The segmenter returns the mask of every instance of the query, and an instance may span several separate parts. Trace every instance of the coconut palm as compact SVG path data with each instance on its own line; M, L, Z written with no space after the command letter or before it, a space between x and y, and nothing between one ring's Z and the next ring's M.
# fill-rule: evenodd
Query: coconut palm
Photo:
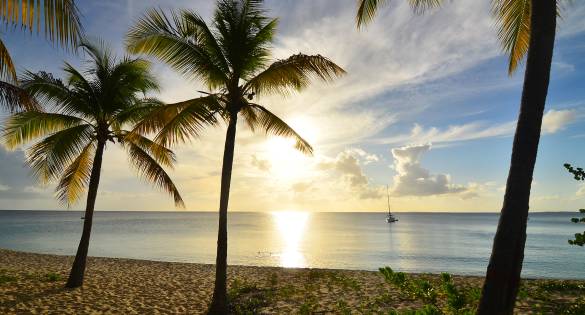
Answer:
M52 42L65 47L74 48L79 42L82 36L82 27L80 23L79 13L74 0L0 0L0 18L5 26L31 33L39 33L43 32L45 37ZM8 49L0 38L0 107L13 112L22 109L33 109L37 107L37 103L16 85L17 80L16 69Z
M141 132L157 132L155 140L164 145L182 142L192 136L198 136L202 128L224 121L227 125L221 180L221 188L215 286L209 314L227 314L226 278L227 238L227 212L235 142L237 120L240 115L251 130L261 129L270 134L296 139L296 149L308 154L312 153L312 147L293 129L264 106L256 102L256 98L270 94L285 94L307 87L312 77L327 81L343 74L344 70L323 56L298 54L270 64L270 52L278 20L266 17L260 0L219 0L210 26L197 13L190 11L173 12L170 16L156 10L151 10L129 31L127 39L128 49L134 53L144 53L154 56L170 65L186 77L202 81L210 90L205 96L166 106L137 125L137 130Z
M537 152L550 75L550 71L553 53L557 15L560 10L557 0L492 0L492 11L499 29L498 36L504 50L509 56L508 70L511 75L527 55L524 83L517 126L513 144L511 161L503 204L484 285L478 314L512 314L519 286L525 245L530 192L533 173ZM381 0L359 0L358 7L357 22L360 27L373 18ZM419 13L429 8L441 5L442 0L408 0Z
M184 206L181 196L163 166L172 167L175 160L174 152L136 133L131 134L124 127L135 123L147 112L162 105L158 100L142 97L144 93L157 89L157 82L149 73L150 65L146 60L126 58L118 62L103 45L84 42L80 45L91 58L91 66L83 73L66 63L64 70L67 76L65 82L47 73L35 73L27 72L21 80L22 88L51 110L43 111L27 111L15 114L9 118L3 132L4 144L11 149L38 140L26 149L26 162L42 184L57 181L56 196L59 201L69 206L79 200L87 188L87 198L82 235L66 286L72 288L81 286L83 282L95 203L97 195L103 156L107 142L116 143L127 151L129 161L143 178L172 195L177 206Z

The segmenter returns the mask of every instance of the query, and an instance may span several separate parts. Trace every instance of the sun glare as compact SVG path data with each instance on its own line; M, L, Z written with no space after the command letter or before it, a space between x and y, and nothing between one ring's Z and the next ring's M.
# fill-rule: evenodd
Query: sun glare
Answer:
M265 143L265 152L270 163L272 172L280 179L284 179L289 181L297 178L306 177L311 172L308 166L311 157L300 152L294 148L295 140L290 138L276 137L271 137ZM298 134L315 147L319 137L319 129L306 118L298 117L290 119L289 123Z
M306 267L305 257L299 249L301 240L302 241L309 216L309 213L300 211L280 211L278 212L272 212L273 219L278 230L282 241L282 248L280 254L280 265L284 267Z

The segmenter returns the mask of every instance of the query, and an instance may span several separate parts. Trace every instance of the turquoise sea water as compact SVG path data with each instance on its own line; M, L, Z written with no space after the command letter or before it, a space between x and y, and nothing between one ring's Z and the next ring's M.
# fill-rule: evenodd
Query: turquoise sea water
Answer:
M388 265L398 270L410 272L449 272L457 274L484 275L498 218L498 214L412 213L396 213L400 221L394 224L385 223L385 213L313 213L299 212L245 213L235 212L229 214L229 264L269 266L334 268L375 270L379 267ZM202 212L101 212L95 214L89 255L185 262L214 263L217 228L217 214ZM568 222L574 213L531 213L530 217L523 273L523 277L540 278L572 278L585 279L585 249L568 245L567 239L585 227ZM79 240L82 225L81 212L71 211L0 211L0 248L55 254L74 254Z

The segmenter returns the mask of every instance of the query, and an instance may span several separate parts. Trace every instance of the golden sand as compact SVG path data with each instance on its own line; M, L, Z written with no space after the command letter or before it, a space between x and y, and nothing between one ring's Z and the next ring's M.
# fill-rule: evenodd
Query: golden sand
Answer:
M214 270L213 265L90 257L83 288L77 289L64 289L72 257L18 252L0 249L0 314L203 314L212 294ZM254 298L262 301L262 306L255 312L263 314L343 314L348 312L354 314L385 314L390 310L416 309L422 307L422 301L402 295L399 290L386 283L380 273L367 271L304 269L292 269L268 267L230 266L228 272L231 291L245 292L238 299L248 304ZM540 306L551 310L563 303L574 302L581 292L564 292L556 297L548 295L548 305ZM521 296L517 308L518 313L532 313L535 304L544 302ZM480 287L482 279L478 277L453 277L457 285ZM524 282L525 291L535 290L543 280L529 280ZM424 277L438 282L438 275L413 275L413 277Z

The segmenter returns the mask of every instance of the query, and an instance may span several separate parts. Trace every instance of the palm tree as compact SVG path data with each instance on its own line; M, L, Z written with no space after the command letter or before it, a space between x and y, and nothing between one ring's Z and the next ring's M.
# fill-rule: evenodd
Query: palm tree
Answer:
M519 115L513 144L511 161L503 204L496 234L483 288L478 314L512 314L519 286L526 238L526 230L532 177L537 154L542 122L549 82L554 45L557 15L559 11L557 0L492 0L492 10L499 28L498 36L505 52L509 55L508 70L511 76L527 54L524 83ZM379 0L360 0L357 18L358 26L372 19L380 2ZM409 0L415 8L424 9L440 5L442 0Z
M184 141L191 136L197 136L206 125L216 125L223 120L227 126L222 168L215 286L212 301L209 310L209 314L227 314L226 280L227 254L227 213L238 115L240 115L251 130L262 129L268 134L295 138L296 149L308 154L312 153L312 147L292 128L262 105L256 103L255 98L270 94L284 94L307 87L312 77L327 81L343 74L344 70L323 56L298 54L269 64L271 48L278 20L265 17L261 0L219 0L210 27L196 12L188 11L173 12L170 16L156 10L151 10L130 30L127 39L128 49L134 53L144 53L154 56L170 65L189 79L199 79L209 87L210 92L201 97L170 105L153 114L137 125L137 130L141 132L158 132L154 140L166 145Z
M162 105L158 100L140 97L146 92L157 89L158 85L149 72L150 64L142 59L125 58L118 62L102 44L95 44L83 41L81 46L91 58L91 67L84 71L88 76L66 63L64 70L68 77L64 82L47 73L36 73L27 72L21 80L22 88L53 111L28 111L17 113L9 118L3 132L3 138L7 148L15 148L36 140L26 151L26 161L39 181L44 184L58 180L56 191L57 199L68 206L76 202L87 188L87 198L82 235L66 286L72 288L81 286L83 282L95 203L97 195L103 155L107 142L117 143L127 151L130 162L142 177L172 195L176 205L183 206L183 201L176 187L161 165L172 167L175 161L173 152L141 135L124 130L124 126L138 122L141 116Z
M77 46L81 39L83 31L80 21L80 15L76 6L74 0L0 0L0 18L5 26L30 32L41 33L42 28L45 37L52 42L65 47L73 48ZM24 109L35 109L39 105L17 86L17 80L16 69L8 49L0 38L0 106L12 112Z

